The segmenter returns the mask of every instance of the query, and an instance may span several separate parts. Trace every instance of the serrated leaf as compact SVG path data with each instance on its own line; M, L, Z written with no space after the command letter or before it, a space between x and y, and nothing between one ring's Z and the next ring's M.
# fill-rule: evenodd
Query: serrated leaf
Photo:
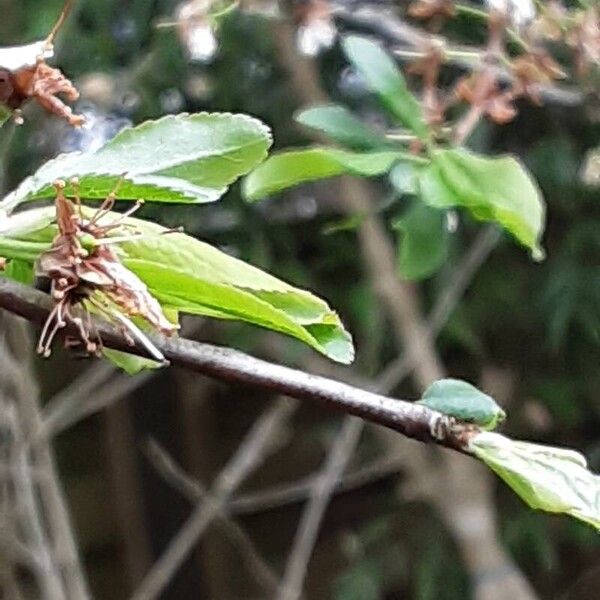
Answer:
M554 513L564 513L581 520L600 530L600 477L588 470L585 458L576 451L513 440L493 432L483 432L474 436L470 442L470 447L476 456L484 462L501 478L532 508Z
M26 179L3 203L12 207L24 201L54 196L53 183L56 179L80 178L81 195L88 199L104 199L113 189L121 178L118 196L121 200L143 198L148 201L177 202L211 202L224 195L228 185L260 163L265 157L271 142L269 129L258 120L247 116L224 113L171 115L123 130L114 138L95 152L66 154L46 163L32 176ZM68 184L66 194L73 195L73 188Z
M416 202L408 210L394 225L401 233L399 257L399 267L402 278L413 280L419 280L431 276L439 269L446 259L448 251L449 234L446 224L446 217L443 211L433 209L421 202Z
M432 157L432 163L419 171L419 187L423 201L433 207L442 208L461 206L469 210L472 215L479 220L497 222L509 232L522 244L531 250L533 258L538 260L544 257L540 243L545 221L545 207L539 188L519 161L513 157L488 158L463 149L437 150Z
M349 36L344 38L342 44L345 54L369 85L372 91L378 94L386 108L404 125L410 128L419 138L424 139L428 138L428 130L424 120L419 102L410 92L400 71L392 59L378 43L361 36Z
M335 141L352 149L361 150L382 149L391 144L384 137L364 124L342 105L330 104L328 105L316 106L299 112L296 116L296 121L303 125L322 132Z
M352 362L354 351L351 337L344 328L338 316L325 302L309 292L295 287L255 267L222 252L208 244L181 233L169 233L161 226L138 219L130 218L125 221L138 236L115 246L124 265L136 274L163 305L166 314L183 312L223 319L235 319L281 332L303 341L332 359L345 364ZM56 225L47 226L47 218L53 209L49 207L30 211L29 223L40 224L26 235L19 220L18 230L23 239L17 240L46 250L56 234ZM84 207L84 214L89 217L94 212ZM107 220L118 217L117 213L109 213Z
M386 151L354 152L324 147L313 147L308 149L282 152L271 156L244 180L243 189L245 197L249 200L257 200L299 184L328 178L344 174L350 174L364 176L376 176L387 172L399 160L413 158L401 151Z
M495 400L472 385L462 380L448 378L434 382L424 393L421 399L417 403L432 409L466 422L474 423L483 428L492 429L506 417L505 413Z

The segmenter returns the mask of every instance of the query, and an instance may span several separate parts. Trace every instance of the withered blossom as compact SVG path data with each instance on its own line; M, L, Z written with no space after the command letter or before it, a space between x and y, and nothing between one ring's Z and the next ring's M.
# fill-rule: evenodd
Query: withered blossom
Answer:
M67 346L81 343L89 354L99 354L102 349L102 343L94 327L90 311L99 314L119 326L130 343L135 343L131 334L144 344L153 356L160 360L162 356L147 339L140 339L141 331L128 320L136 317L143 320L154 330L170 336L179 328L166 318L159 303L150 293L146 285L122 264L115 250L107 243L102 242L111 231L126 227L123 220L137 209L138 204L122 216L106 224L101 223L111 210L115 202L116 192L111 193L93 216L89 219L84 218L77 193L74 202L65 196L65 181L56 181L55 185L56 193L56 219L58 231L51 248L40 257L37 266L37 274L51 281L50 294L55 304L43 328L38 345L38 352L46 356L50 355L52 342L59 331L69 324L76 325L79 339L67 338ZM98 241L84 248L83 240L86 236ZM73 313L74 306L83 310L83 318ZM77 189L77 181L73 180L72 185Z
M510 122L516 116L517 111L513 103L515 96L511 90L502 90L495 79L485 82L485 86L481 84L481 78L488 75L476 74L473 75L460 79L455 88L455 94L457 98L479 108L482 114L486 115L496 123L503 124Z
M540 84L547 84L558 79L564 79L567 75L557 62L545 51L540 49L535 49L514 59L511 64L511 69L514 77L513 90L515 96L526 96L535 103L539 105L541 102L537 88Z
M21 123L20 109L27 100L34 100L48 112L63 118L73 127L80 127L84 122L82 115L77 115L57 96L61 94L68 102L75 102L79 97L79 93L70 80L59 70L48 65L45 59L53 55L53 40L66 18L75 0L68 0L55 26L45 41L26 46L4 49L0 57L0 103L17 112L16 121Z
M576 24L570 29L566 37L567 44L573 48L575 52L577 73L582 77L588 74L591 64L600 65L600 6L594 6L585 11L581 11L578 15Z
M410 4L407 12L410 17L417 19L449 18L453 17L455 13L455 9L453 0L417 0Z

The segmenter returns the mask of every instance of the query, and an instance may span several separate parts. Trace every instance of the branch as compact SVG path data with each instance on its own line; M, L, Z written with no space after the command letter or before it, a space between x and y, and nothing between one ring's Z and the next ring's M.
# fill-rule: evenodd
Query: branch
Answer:
M447 41L444 37L425 32L418 28L412 26L397 16L393 11L366 6L358 9L339 9L336 13L336 18L347 25L367 28L388 44L398 45L391 49L400 61L408 55L412 59L418 58L419 54L432 46L443 48L448 62L462 70L471 71L481 65L480 57L483 53L481 48L470 46L458 46L450 47ZM584 103L585 95L576 88L562 86L536 84L535 91L545 103L558 106L577 107ZM499 81L506 83L513 81L512 75L505 69L494 67L494 72Z
M276 591L278 586L278 578L267 562L263 558L253 541L236 521L232 520L225 505L218 504L218 513L215 518L230 541L237 546L243 561L247 563L248 572L252 574L256 581L272 596ZM148 460L165 482L180 493L184 497L192 503L205 502L211 503L215 501L199 481L190 477L175 461L159 443L150 438L145 445L144 452Z
M168 545L131 599L134 600L151 600L160 596L174 575L206 529L222 512L235 491L251 473L257 469L274 447L273 442L276 433L287 420L295 408L295 404L285 399L280 399L264 412L262 416L255 422L236 452L216 479L206 499L198 503L191 515Z
M254 387L304 400L318 401L326 406L383 426L422 442L433 443L467 453L468 430L457 426L453 419L420 405L376 394L330 379L310 374L255 358L235 350L184 339L170 339L158 336L151 336L152 341L170 363L220 380ZM52 307L49 296L39 291L8 280L0 280L0 307L34 322L43 323ZM97 330L106 347L149 358L145 347L140 344L131 346L125 336L115 328L102 321L96 321ZM68 334L77 335L76 329L70 325L64 330Z

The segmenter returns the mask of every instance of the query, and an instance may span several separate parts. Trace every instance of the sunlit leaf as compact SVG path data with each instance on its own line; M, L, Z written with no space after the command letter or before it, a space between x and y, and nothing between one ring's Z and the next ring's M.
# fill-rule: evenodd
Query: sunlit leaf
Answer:
M284 333L302 341L334 360L344 363L352 362L354 355L352 340L344 328L338 316L325 302L309 292L295 287L255 267L228 255L212 246L181 233L168 233L162 226L131 218L126 221L139 236L115 245L123 264L140 278L168 312L175 311L224 319L235 319ZM20 239L4 238L3 255L10 257L12 241L19 250L25 243L44 252L56 234L56 225L47 226L47 218L53 208L31 209L30 223L40 225L25 234L22 222L17 219ZM91 215L92 211L86 208L85 213ZM118 216L113 213L109 218Z
M32 263L23 260L13 259L9 261L4 270L0 271L0 276L4 276L20 283L31 285L34 278L34 271Z
M145 370L152 369L158 369L164 367L166 363L161 363L137 356L130 354L106 348L103 348L102 355L119 368L129 375L135 375Z
M66 154L46 163L5 199L4 203L12 207L23 201L51 197L55 194L51 184L57 179L67 180L75 176L79 178L82 197L89 199L104 199L122 178L117 197L121 199L134 199L143 198L148 201L177 202L209 202L218 199L237 178L248 172L264 159L271 142L269 129L259 121L245 115L199 113L166 116L156 121L148 121L136 127L123 130L109 142L95 152ZM71 196L74 189L69 185L66 191Z
M531 507L554 513L564 513L586 522L600 530L600 476L588 470L585 458L579 453L571 450L512 440L496 433L483 432L473 437L470 446L475 455L483 461L500 477Z

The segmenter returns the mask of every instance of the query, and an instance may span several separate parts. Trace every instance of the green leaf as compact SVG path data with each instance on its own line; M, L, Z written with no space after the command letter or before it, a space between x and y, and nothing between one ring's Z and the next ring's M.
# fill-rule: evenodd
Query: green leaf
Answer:
M347 363L353 361L354 351L350 335L346 332L337 314L331 310L325 302L307 291L296 288L257 268L222 252L210 245L183 234L160 235L166 231L161 226L130 218L130 222L145 236L120 245L124 264L141 278L160 301L168 307L184 312L220 318L241 320L275 330L297 338L338 362Z
M447 378L434 382L425 392L422 397L417 403L460 420L476 424L485 429L494 429L497 424L505 419L506 415L504 411L492 398L465 381Z
M416 202L408 210L394 225L401 233L399 260L399 267L402 277L411 280L418 280L426 278L434 274L441 266L447 258L449 238L449 234L446 224L445 212L431 208L421 202Z
M257 268L222 252L212 246L181 233L173 233L158 225L138 219L128 218L125 222L135 233L130 241L123 241L115 246L124 265L136 274L148 287L151 293L163 304L166 314L177 311L223 319L234 319L265 327L297 338L334 360L346 364L352 362L354 355L353 341L344 328L337 314L322 300L307 291L299 289ZM25 212L32 213L27 222L40 225L37 229L33 228L26 235L20 223L18 229L21 236L25 236L20 242L47 247L56 234L56 225L47 226L47 216L53 209L49 207ZM84 214L89 218L95 212L84 206ZM117 213L110 213L109 218L118 218ZM120 237L123 231L113 233Z
M4 270L0 270L0 276L4 276L20 283L31 285L34 279L33 263L22 260L14 259L9 261Z
M164 367L166 363L161 363L126 353L106 348L103 348L102 353L105 358L129 375L135 375L147 369L158 369Z
M324 133L335 141L352 149L361 150L380 149L390 145L384 137L364 124L347 109L341 105L332 104L312 107L302 111L296 115L296 120L303 125L315 129Z
M362 176L375 176L387 172L398 160L415 158L401 151L392 151L353 152L323 147L313 147L300 150L282 152L271 156L245 179L243 189L245 197L249 200L257 200L298 184L332 177L344 174L350 174Z
M483 432L474 436L470 442L470 447L476 456L483 461L519 495L530 507L554 513L564 513L590 524L600 531L600 477L588 470L585 458L579 453L572 450L547 446L512 440L496 433Z
M431 165L420 169L419 185L423 201L433 207L442 208L461 206L468 209L473 216L480 220L497 222L513 235L519 242L531 250L534 259L539 260L543 258L543 251L540 245L540 239L543 232L545 219L545 207L540 190L520 162L513 157L487 158L463 149L447 149L434 152Z
M419 102L410 92L401 73L392 59L379 44L367 38L359 36L348 36L342 42L343 48L348 58L366 81L373 92L377 93L388 110L404 125L408 127L420 138L424 140L428 137L428 130L423 117Z
M81 196L88 199L104 199L122 178L118 193L120 199L134 199L143 198L148 201L179 202L207 202L216 200L226 192L227 186L259 164L265 157L271 142L269 129L259 121L245 115L199 113L193 114L170 115L155 121L148 121L136 127L123 130L114 138L95 152L66 154L48 162L7 197L3 203L11 208L24 201L54 196L52 184L56 179L80 178ZM72 186L67 185L67 195L73 195Z

